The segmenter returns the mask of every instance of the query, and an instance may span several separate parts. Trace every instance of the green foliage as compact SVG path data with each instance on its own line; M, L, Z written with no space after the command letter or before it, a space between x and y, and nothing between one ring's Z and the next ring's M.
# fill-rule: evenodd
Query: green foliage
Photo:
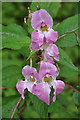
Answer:
M8 66L3 68L2 71L2 78L3 82L2 83L4 87L11 88L16 87L16 85L19 79L20 80L21 80L22 74L22 72L21 67L20 67L16 65L11 65L13 66Z
M33 103L35 111L36 110L37 111L41 118L47 118L48 116L48 105L42 101L34 95L30 93L29 94L29 95Z
M78 76L78 69L72 62L68 55L60 48L59 49L59 60L60 58L59 62L60 72L60 76L64 77L68 77L66 78L74 76ZM73 75L73 73L74 73L74 74Z
M6 27L4 25L2 28L2 48L8 48L15 49L19 49L25 46L28 48L29 48L30 43L30 39L27 35L26 32L21 26L17 25L13 24L15 25L10 25Z
M58 2L40 2L39 7L41 9L45 9L52 17L53 18L56 16L58 11L60 7L60 3ZM36 2L32 2L31 6L30 7L33 12L34 12L38 9L37 8L36 6L39 4Z
M73 96L73 100L76 106L80 107L80 94L76 92L74 92L72 98Z
M75 31L73 30L78 29L79 25L78 27L78 15L79 17L78 13L77 15L70 17L64 20L56 27L55 31L58 31L58 34L59 36L71 31ZM53 27L54 29L54 26Z
M2 114L3 118L11 118L11 116L13 112L15 105L16 105L19 98L18 96L11 96L7 97L4 97L2 103L3 107L2 110ZM18 118L17 114L16 116L16 111L13 117L14 118Z
M68 34L67 34L64 36L58 39L55 44L61 47L71 47L77 45L78 45L78 43L75 33L70 33Z

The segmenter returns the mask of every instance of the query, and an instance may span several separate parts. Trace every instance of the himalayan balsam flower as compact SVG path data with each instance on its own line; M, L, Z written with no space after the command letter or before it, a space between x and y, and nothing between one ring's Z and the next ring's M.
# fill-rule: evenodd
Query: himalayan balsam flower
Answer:
M46 45L45 43L49 44L48 45L53 43L56 42L56 41L58 37L58 36L57 32L52 29L53 23L53 19L52 18L46 10L42 9L38 10L37 11L33 13L31 21L31 24L34 30L34 31L32 32L31 39L32 37L31 46L33 50L38 50L42 48Z
M23 100L24 98L24 91L27 87L28 91L30 91L32 94L32 87L37 84L37 81L39 81L39 76L36 69L30 66L26 65L22 70L22 73L25 78L25 81L22 81L22 80L17 83L16 87L19 92L22 96Z
M33 85L32 91L37 97L49 105L50 97L51 86L53 86L53 88L55 91L54 92L53 101L54 103L56 99L56 95L60 93L64 88L65 85L63 81L59 80L56 80L56 78L58 75L59 74L57 69L55 65L51 64L52 63L44 62L42 61L40 65L39 75L40 83L39 83L34 86Z

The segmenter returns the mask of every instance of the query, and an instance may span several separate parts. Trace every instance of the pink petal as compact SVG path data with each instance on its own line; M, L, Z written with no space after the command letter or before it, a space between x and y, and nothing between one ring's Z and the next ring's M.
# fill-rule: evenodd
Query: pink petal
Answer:
M25 85L25 81L22 81L22 80L18 82L17 83L16 87L18 91L22 96L23 100L24 98L24 91L27 87Z
M55 62L54 63L53 58L50 57L50 56L46 54L45 56L46 62L48 62L54 64Z
M45 32L46 42L50 44L56 42L56 41L58 38L58 36L57 31L52 30L54 29L49 29L49 31L47 32Z
M47 104L49 105L49 100L50 88L48 84L49 83L41 83L37 84L37 85L33 87L32 92L34 94L41 100Z
M35 11L32 16L31 23L31 24L34 30L35 28L35 30L39 29L40 26L42 25L42 26L46 24L48 27L52 27L53 26L53 22L52 18L46 10L42 9Z
M58 47L54 44L52 44L48 46L46 52L48 55L53 56L55 60L59 61L59 57L58 53L59 55Z
M39 32L33 31L31 37L32 41L31 42L31 46L33 50L39 50L40 48L43 44L44 34L42 34Z
M39 76L36 69L30 66L26 65L27 66L23 67L22 72L23 76L26 78L31 75L35 78L37 79L35 80L39 80Z
M62 91L63 91L65 85L63 81L59 80L55 81L54 79L53 83L53 87L55 91L54 94L53 98L53 102L55 102L56 98L57 93L58 94Z
M52 64L47 62L41 61L40 65L39 76L40 80L41 79L47 75L48 73L49 76L53 76L54 77L58 76L58 74L59 74L57 69L55 65Z

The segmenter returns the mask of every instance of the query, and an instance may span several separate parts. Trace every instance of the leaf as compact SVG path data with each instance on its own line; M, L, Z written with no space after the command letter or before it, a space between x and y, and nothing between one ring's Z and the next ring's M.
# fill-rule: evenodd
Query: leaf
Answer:
M15 49L19 49L25 46L27 47L25 48L29 48L30 43L30 39L27 35L27 32L20 26L13 24L14 25L10 25L6 27L7 26L3 26L2 29L2 34L1 32L2 36L2 48L8 48Z
M80 94L76 92L74 92L72 97L74 102L76 106L80 107Z
M68 34L67 34L64 36L58 39L55 44L59 46L60 47L71 47L79 44L78 43L75 33L74 35L74 33L70 33Z
M16 65L11 65L13 66L8 66L3 68L2 71L2 85L5 87L9 88L16 87L16 82L17 84L18 80L21 80L22 74L22 72L21 67L20 67Z
M66 111L66 110L57 99L54 103L53 101L52 103L48 108L48 112L50 113L54 112L55 113L63 113L64 115L64 113L67 114L69 113Z
M19 25L15 24L11 24L7 26L2 26L2 30L3 34L7 34L13 36L18 36L16 35L23 36L27 36L27 32Z
M78 68L74 65L69 57L64 51L63 49L59 48L59 63L62 65L64 65L77 71L78 71Z
M34 109L35 107L36 112L38 112L38 114L39 114L41 118L47 118L48 116L48 105L42 101L38 98L36 98L38 97L34 95L30 93L29 92L29 96L33 103Z
M40 10L41 9L45 9L52 17L53 18L56 16L58 11L60 7L60 3L58 2L40 2L39 5ZM36 6L38 5L38 2L32 2L31 6L30 7L33 12L34 12L38 9L37 8Z
M19 51L9 50L10 49L5 49L3 50L2 51L2 59L3 63L2 61L2 67L5 67L13 65L17 65L21 67L22 67L23 63L24 63L22 59L20 59L20 55ZM1 53L0 52L0 54L1 54Z
M60 72L60 76L62 77L66 77L66 78L74 76L78 76L78 69L72 62L68 55L60 48L59 49L59 54L60 52L59 56L59 60L58 64L59 62Z
M78 19L79 15L77 13L77 15L70 17L64 20L56 27L55 31L58 31L58 34L59 36L64 34L73 30L78 29L78 27L80 27L78 24ZM54 26L53 27L54 29Z
M28 60L37 50L35 50L31 52L27 59Z
M18 96L10 96L8 97L3 97L2 104L2 118L10 118L13 112L15 106L19 98ZM13 117L13 118L17 118L18 120L18 116L16 114L16 110Z
M57 96L57 101L58 99L59 103L61 103L62 106L66 106L67 107L73 103L71 102L66 98L68 97L63 96L65 95L59 94Z

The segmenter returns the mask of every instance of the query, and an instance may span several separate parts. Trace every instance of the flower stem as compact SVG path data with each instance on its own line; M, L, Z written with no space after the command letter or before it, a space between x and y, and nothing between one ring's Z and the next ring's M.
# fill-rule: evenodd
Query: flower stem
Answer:
M16 105L15 106L15 107L11 116L11 119L10 120L12 119L15 112L22 98L23 97L20 97ZM24 94L28 91L26 90L25 90Z
M75 88L69 84L65 82L64 81L65 84L74 90L80 94L80 92Z

